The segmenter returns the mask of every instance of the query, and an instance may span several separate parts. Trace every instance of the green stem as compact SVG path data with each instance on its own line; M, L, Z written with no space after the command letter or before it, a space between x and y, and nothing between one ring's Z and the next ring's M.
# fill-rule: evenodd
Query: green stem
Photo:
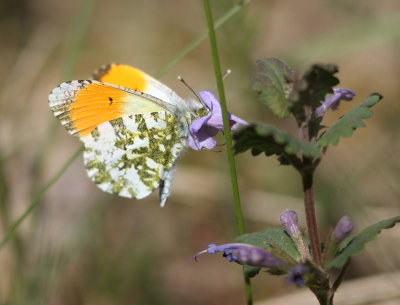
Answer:
M234 201L237 220L238 226L238 231L239 235L244 234L244 230L243 217L241 208L239 192L237 180L235 161L232 146L232 139L227 111L227 108L221 71L216 40L213 23L211 12L208 0L203 0L208 24L211 49L213 59L217 85L222 113L224 129L224 133L225 135L228 159L230 170Z
M203 0L209 33L209 37L215 72L217 85L222 113L227 154L229 164L232 188L233 193L234 203L239 235L244 234L244 226L243 217L240 200L239 191L236 172L236 168L232 145L232 140L225 96L222 76L219 59L216 39L212 15L210 5L208 0ZM252 305L252 295L250 279L244 276L247 302L248 305Z
M22 222L30 213L40 201L40 200L43 195L54 183L64 172L70 165L83 151L83 144L80 149L77 150L74 154L63 166L51 180L38 192L28 207L25 211L17 220L9 230L3 239L0 244L0 251L5 244L6 244L13 234L14 232Z

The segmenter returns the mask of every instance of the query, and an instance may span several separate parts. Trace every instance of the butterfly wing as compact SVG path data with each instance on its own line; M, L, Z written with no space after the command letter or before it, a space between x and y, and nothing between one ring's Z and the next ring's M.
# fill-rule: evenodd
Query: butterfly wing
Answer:
M131 66L113 63L104 66L94 72L92 77L96 80L121 86L127 88L145 93L157 98L165 102L181 109L187 109L189 104L185 101L172 90L154 78L142 71Z
M161 184L164 188L160 189L161 205L165 204L169 191L173 168L177 160L186 146L188 131L188 118L174 105L165 102L145 93L102 82L101 81L73 81L62 84L53 90L49 97L49 104L54 114L71 134L78 136L85 145L84 161L89 177L104 191L126 197L139 199L145 197Z

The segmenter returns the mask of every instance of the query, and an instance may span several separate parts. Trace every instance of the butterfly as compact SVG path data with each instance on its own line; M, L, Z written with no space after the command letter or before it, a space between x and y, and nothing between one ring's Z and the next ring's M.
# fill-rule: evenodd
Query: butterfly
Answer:
M84 144L83 157L88 176L103 191L124 197L140 199L147 196L159 187L160 205L164 206L171 191L171 186L175 164L188 145L189 128L193 120L208 114L210 110L198 100L185 101L169 88L157 80L140 70L127 65L110 64L95 71L91 80L75 80L63 83L53 89L49 96L49 105L53 113L70 134L78 137Z

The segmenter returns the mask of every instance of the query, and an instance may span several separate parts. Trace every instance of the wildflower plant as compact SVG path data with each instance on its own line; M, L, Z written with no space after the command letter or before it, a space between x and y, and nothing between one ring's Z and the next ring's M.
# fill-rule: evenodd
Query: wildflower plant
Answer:
M392 227L400 220L399 216L379 222L364 229L357 235L349 236L354 228L349 216L343 216L328 237L322 243L319 235L314 203L313 184L315 171L329 147L338 144L340 138L352 136L354 130L365 125L363 120L372 116L371 108L383 98L379 93L373 93L366 97L363 102L353 108L328 127L321 124L326 111L338 109L341 101L351 102L356 95L353 91L343 88L333 88L340 83L336 75L338 69L336 65L328 64L314 64L302 74L294 70L278 59L272 58L257 61L258 69L252 74L252 89L258 93L260 101L278 118L292 118L296 121L300 137L296 137L271 125L260 123L252 123L239 127L233 134L234 144L233 148L236 155L250 150L253 156L262 154L277 157L281 165L294 167L300 173L304 194L304 201L307 229L305 233L298 225L298 216L295 211L285 210L280 217L281 228L270 228L260 232L239 235L235 242L222 245L209 244L209 248L198 253L195 258L204 253L213 254L220 251L228 261L238 263L244 266L245 277L250 278L256 276L262 268L273 274L286 276L288 282L300 287L305 285L314 293L321 305L332 305L334 294L342 281L351 257L361 254L365 244L373 239L384 229Z
M270 109L273 114L279 118L292 118L296 121L300 137L291 135L273 126L260 123L249 123L227 112L214 30L236 13L248 0L242 0L216 22L214 27L208 0L203 0L205 8L220 102L215 95L208 91L201 91L199 95L210 111L204 116L196 120L191 124L188 137L188 146L195 150L215 148L216 142L213 138L219 130L223 130L225 135L239 235L234 242L221 245L210 244L207 249L199 252L194 258L198 259L199 255L221 252L228 261L243 265L245 277L247 304L252 304L250 278L258 275L261 269L278 276L285 276L288 282L299 287L306 286L314 293L321 304L333 305L334 293L342 282L351 258L362 253L365 244L373 239L384 229L390 228L400 221L400 216L381 221L366 228L358 234L352 235L353 227L350 217L343 216L329 235L321 241L318 230L314 202L313 189L314 173L330 145L336 145L341 137L350 137L355 129L365 126L363 120L372 116L372 107L383 98L380 94L374 93L366 97L363 102L345 114L329 127L320 124L326 112L340 107L341 102L351 102L355 97L353 90L342 88L334 88L340 83L335 75L339 69L333 64L315 64L301 74L277 59L262 59L257 62L258 68L253 74L252 89L259 94L260 101ZM304 230L298 226L298 216L295 211L285 210L280 216L281 227L268 229L244 235L243 217L241 211L233 153L239 154L248 150L253 154L277 157L281 165L292 166L298 171L302 179L307 228ZM0 250L9 241L18 227L39 203L43 195L81 153L82 146L62 167L52 179L38 191L25 211L8 230L0 243ZM207 34L203 33L180 53L156 75L157 78L206 38ZM68 70L73 69L74 63L67 62ZM86 23L91 19L84 16L80 22ZM82 26L77 28L81 34L85 32ZM233 131L234 147L231 141L231 131ZM78 49L82 43L76 43Z

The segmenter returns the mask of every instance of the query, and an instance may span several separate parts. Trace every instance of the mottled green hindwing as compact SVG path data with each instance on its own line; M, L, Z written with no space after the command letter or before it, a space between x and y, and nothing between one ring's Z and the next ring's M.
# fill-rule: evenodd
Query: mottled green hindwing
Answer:
M147 196L162 183L164 179L172 179L172 172L174 165L186 146L188 127L187 120L182 116L178 116L167 111L161 111L152 113L126 116L99 125L89 136L81 138L85 146L84 161L89 177L104 191L125 197L141 199Z

